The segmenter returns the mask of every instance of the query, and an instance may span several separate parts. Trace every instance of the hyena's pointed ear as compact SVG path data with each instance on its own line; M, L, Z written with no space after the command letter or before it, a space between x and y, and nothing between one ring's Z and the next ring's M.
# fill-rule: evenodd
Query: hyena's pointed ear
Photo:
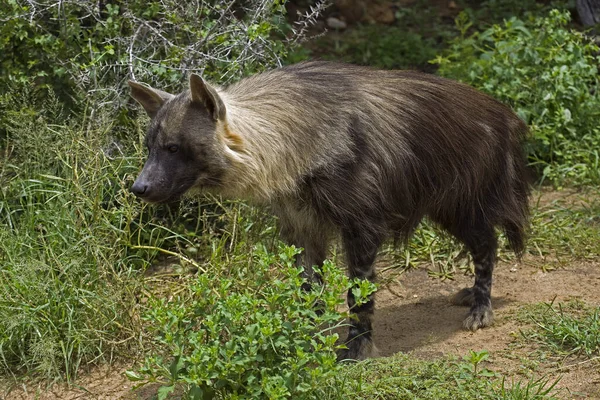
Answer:
M174 96L172 94L145 86L139 83L132 81L127 81L131 89L131 95L145 110L151 118L155 116L157 112L165 102Z
M204 105L212 115L215 121L219 120L223 121L225 119L226 109L224 104L221 98L214 88L213 88L208 84L199 76L195 74L190 74L190 86L192 101Z

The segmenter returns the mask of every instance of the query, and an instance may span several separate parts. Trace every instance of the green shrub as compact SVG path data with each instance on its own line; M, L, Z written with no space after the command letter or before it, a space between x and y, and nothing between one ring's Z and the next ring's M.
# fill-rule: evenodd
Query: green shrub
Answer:
M319 2L313 11L299 17L300 26L290 30L285 21L285 1L273 0L226 1L214 0L168 1L113 0L100 3L76 0L31 2L23 0L9 0L0 9L0 93L10 85L26 85L33 82L44 96L50 87L69 108L78 105L78 100L93 98L97 101L92 106L121 106L128 97L124 89L127 78L149 83L165 89L180 89L184 76L190 72L202 72L205 77L216 82L226 82L280 63L282 58L304 32L303 26L310 24L324 6ZM288 38L284 38L283 29L288 33Z
M372 66L387 69L400 69L426 66L428 61L436 55L436 44L434 39L424 37L418 33L407 31L403 27L367 25L354 28L337 36L319 38L316 43L316 53L322 52L322 58L332 60Z
M541 176L555 182L573 181L579 183L600 181L597 165L599 161L600 133L597 122L600 115L600 94L598 86L598 47L581 33L568 28L569 13L554 10L546 17L532 17L524 22L514 17L500 25L495 25L485 31L466 36L471 24L463 13L456 21L462 35L454 40L446 53L433 61L439 65L439 74L461 80L490 94L499 100L511 106L531 126L531 139L527 147L530 160Z
M281 246L275 255L258 246L251 253L236 251L231 263L215 263L210 270L194 279L185 293L168 300L163 297L152 299L145 318L147 325L163 349L162 356L148 356L139 373L129 372L130 379L162 383L158 398L164 398L178 387L190 399L234 398L238 399L281 398L306 399L319 397L319 392L325 383L334 377L340 367L336 362L337 334L330 331L344 324L347 314L336 310L344 301L344 295L352 284L344 273L328 261L322 268L325 286L315 285L311 291L303 290L302 285L305 281L299 276L301 269L294 266L294 258L299 251L292 247ZM375 289L373 284L363 281L354 289L360 305Z

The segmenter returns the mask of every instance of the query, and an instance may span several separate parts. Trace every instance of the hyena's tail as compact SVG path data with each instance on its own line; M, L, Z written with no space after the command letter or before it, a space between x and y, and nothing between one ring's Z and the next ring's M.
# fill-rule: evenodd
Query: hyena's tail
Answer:
M504 232L509 244L509 246L515 253L520 259L525 249L526 239L526 235L525 228L522 224L518 224L511 221L504 224L503 229Z
M502 221L501 226L508 241L509 246L519 258L525 250L527 235L527 231L529 224L529 197L531 189L531 177L526 162L521 145L527 134L528 130L527 126L519 120L517 126L513 133L519 138L513 144L510 158L512 166L509 165L514 173L510 182L509 187L505 188L509 194L507 199L507 208Z

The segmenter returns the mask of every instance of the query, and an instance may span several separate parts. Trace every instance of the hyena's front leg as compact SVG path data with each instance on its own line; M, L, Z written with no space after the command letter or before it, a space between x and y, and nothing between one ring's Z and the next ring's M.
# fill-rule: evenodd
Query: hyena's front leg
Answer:
M361 360L377 355L377 350L373 343L372 334L372 319L375 304L373 294L368 301L360 305L356 305L354 296L350 288L347 296L348 304L351 313L349 333L345 343L347 347L338 353L338 360L350 359L355 360ZM347 258L349 273L351 278L367 279L372 282L375 278L375 272L374 263L381 240L378 235L360 231L359 229L342 232L342 238Z
M311 290L312 284L322 284L322 278L321 274L316 272L314 268L315 267L321 268L326 257L327 249L327 241L324 236L322 243L316 243L312 240L306 241L297 241L295 245L304 249L302 253L296 257L296 264L303 267L302 276L306 281L303 285L303 289L307 290Z
M326 229L320 226L317 219L311 216L308 212L304 213L286 206L285 213L279 213L282 239L287 243L303 249L302 253L296 257L296 265L303 267L302 277L306 279L303 288L309 291L313 283L322 284L322 278L320 274L316 273L314 266L321 268L327 255L329 240Z

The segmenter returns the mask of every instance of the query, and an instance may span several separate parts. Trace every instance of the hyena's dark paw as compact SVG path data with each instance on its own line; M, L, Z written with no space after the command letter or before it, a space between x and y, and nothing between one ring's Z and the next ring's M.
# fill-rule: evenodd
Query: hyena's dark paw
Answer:
M372 340L365 337L356 337L346 342L346 348L338 350L337 355L337 362L346 361L357 361L369 358L377 357L379 353Z
M488 306L477 306L472 308L468 316L463 322L463 327L468 330L475 331L481 328L487 327L492 325L494 320L493 312L491 306L487 305Z
M464 306L472 306L474 303L474 296L472 288L464 288L455 294L451 299L451 303L455 305Z

